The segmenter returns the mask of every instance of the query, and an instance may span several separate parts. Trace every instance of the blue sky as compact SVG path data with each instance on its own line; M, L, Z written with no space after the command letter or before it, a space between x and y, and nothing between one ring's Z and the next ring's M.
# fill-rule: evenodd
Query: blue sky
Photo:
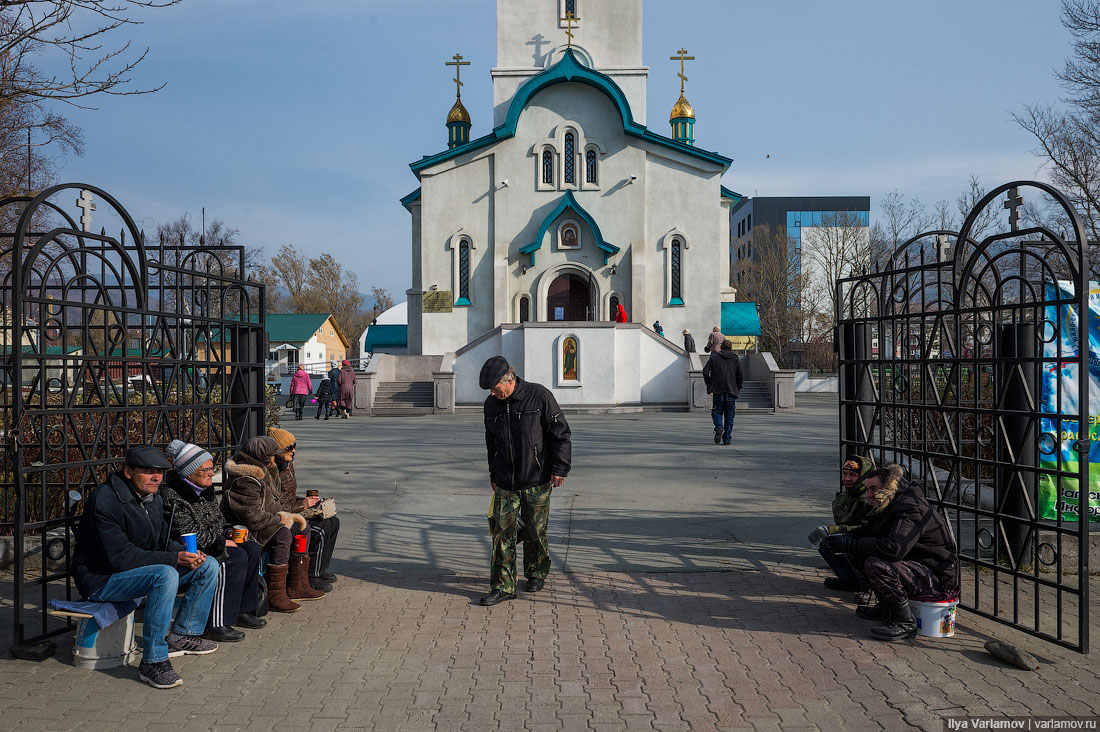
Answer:
M410 221L397 199L418 186L408 163L446 148L445 117L453 101L452 69L443 65L457 50L473 64L463 70L463 99L473 118L473 137L491 131L491 68L495 63L495 2L491 0L314 0L186 0L181 6L144 13L146 23L129 31L136 45L151 49L134 78L139 85L168 84L155 95L102 99L97 111L71 110L70 118L86 130L86 155L61 160L60 180L88 182L114 193L148 231L183 214L219 218L240 230L242 243L263 246L268 257L288 242L313 255L329 251L358 274L362 291L381 285L402 302L410 273ZM1031 139L1010 118L1027 102L1057 101L1061 92L1052 74L1070 51L1055 0L796 1L644 0L644 61L650 68L648 119L652 130L668 135L667 114L678 95L677 64L666 59L682 46L699 59L688 64L688 96L697 113L696 145L734 158L724 185L747 195L871 195L873 215L880 195L896 188L927 203L955 199L975 172L988 188L1015 178L1042 177Z

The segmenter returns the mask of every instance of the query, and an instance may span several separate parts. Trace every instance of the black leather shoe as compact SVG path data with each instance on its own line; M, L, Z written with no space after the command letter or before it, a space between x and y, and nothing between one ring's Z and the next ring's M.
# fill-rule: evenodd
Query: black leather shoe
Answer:
M241 640L245 637L244 633L230 626L219 626L217 627L208 627L202 637L219 643L226 642L236 642Z
M484 606L492 606L504 601L514 600L517 596L513 593L506 593L500 590L493 590L490 594L481 598L480 604Z
M714 432L714 443L719 445L722 441L722 430L716 429Z
M315 590L327 593L332 591L332 585L326 582L321 577L310 577L308 581L310 586Z
M525 591L529 593L537 592L544 588L545 579L531 578L527 580Z
M234 625L251 629L259 629L264 627L268 624L265 619L258 617L251 613L241 613L237 618Z

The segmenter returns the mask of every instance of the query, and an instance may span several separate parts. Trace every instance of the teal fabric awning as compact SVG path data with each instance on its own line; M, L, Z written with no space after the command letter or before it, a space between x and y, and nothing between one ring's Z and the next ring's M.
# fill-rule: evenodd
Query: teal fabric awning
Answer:
M368 327L363 350L371 352L378 348L406 348L408 325L399 325L377 324Z
M721 332L727 336L759 336L761 331L759 318L755 302L733 302L721 304Z

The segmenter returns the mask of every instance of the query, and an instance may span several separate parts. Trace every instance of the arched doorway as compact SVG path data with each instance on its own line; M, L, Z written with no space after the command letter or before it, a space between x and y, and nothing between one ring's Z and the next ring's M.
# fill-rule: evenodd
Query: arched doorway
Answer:
M551 282L547 294L547 321L585 321L593 319L592 306L592 290L588 278L576 273L567 272L558 276Z

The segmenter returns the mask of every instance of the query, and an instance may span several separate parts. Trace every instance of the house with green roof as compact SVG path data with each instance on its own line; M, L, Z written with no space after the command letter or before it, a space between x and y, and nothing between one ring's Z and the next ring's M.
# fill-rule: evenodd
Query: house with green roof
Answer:
M289 378L302 363L311 375L324 375L331 367L332 362L338 363L349 356L350 345L331 313L268 313L265 319L268 346L267 363L267 379L269 383L282 383L282 392L289 392Z

